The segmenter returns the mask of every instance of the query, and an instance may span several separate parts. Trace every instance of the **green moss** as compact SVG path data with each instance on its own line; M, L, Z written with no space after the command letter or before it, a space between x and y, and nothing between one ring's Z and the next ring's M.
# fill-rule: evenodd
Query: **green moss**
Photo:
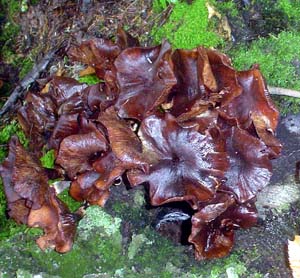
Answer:
M0 41L3 42L2 48L3 47L4 47L10 43L11 43L13 37L19 33L20 27L17 25L11 22L7 22L4 26L1 33L0 37Z
M0 30L0 55L4 63L10 64L14 67L19 70L19 79L24 78L27 73L32 69L34 63L33 59L30 54L25 57L21 55L16 53L16 39L21 29L16 20L21 12L23 12L28 8L27 1L11 0L0 0L0 18L3 24L2 30ZM6 90L5 93L10 92L10 86L5 86Z
M84 219L79 222L78 229L78 237L71 252L63 255L50 251L46 252L45 256L36 256L40 263L46 267L48 273L54 275L58 275L62 277L83 277L83 275L90 273L98 273L100 268L102 272L107 272L112 273L121 266L124 262L121 255L122 247L120 229L120 219L113 218L101 208L97 207L89 207L86 211L86 215ZM52 267L53 263L57 265L56 269Z
M115 202L112 206L113 214L122 218L122 219L126 219L128 221L136 221L136 218L140 220L138 224L139 224L137 228L142 229L145 227L145 222L147 219L147 215L145 215L145 210L140 207L136 206L132 206L132 202L126 202L118 201L120 202Z
M18 13L20 11L21 7L21 1L17 0L1 0L0 2L1 8L2 6L2 12L0 13L6 13L6 14L9 18L9 19L13 21L14 18L17 12Z
M152 5L153 11L157 13L161 12L168 7L169 4L176 3L179 1L177 0L154 0Z
M30 0L30 4L32 5L36 5L41 1L39 0Z
M300 32L300 21L298 20L300 16L300 8L298 0L264 0L238 1L226 1L210 0L212 3L221 14L226 16L232 29L232 33L234 38L234 42L225 42L227 43L226 47L229 48L231 44L241 41L246 41L248 42L261 37L268 37L276 35L283 31L296 32Z
M300 31L300 21L299 23L300 10L299 1L297 0L278 0L276 4L277 5L274 5L274 1L269 0L269 11L268 15L273 19L275 20L276 17L282 13L281 19L277 19L280 23L281 24L287 24L283 26L286 26L285 30L289 30ZM272 7L276 8L276 12L272 11ZM266 5L267 3L264 2L264 0L259 0L262 2Z
M134 258L139 250L145 245L148 241L147 237L143 234L139 234L137 235L133 235L132 240L128 248L128 257L130 260L134 259Z
M135 250L135 255L133 261L132 259L134 265L142 269L146 269L147 267L151 266L152 273L160 273L163 268L167 263L171 263L177 267L180 267L187 263L189 259L187 255L184 254L183 250L183 246L176 246L169 240L161 236L151 228L148 227L144 229L142 236L140 233L139 238L133 237L133 241L129 246L136 246L135 241L142 239L143 243L142 247ZM129 251L133 250L130 247ZM172 254L172 256L169 255Z
M215 262L211 270L210 277L213 278L217 278L224 274L224 269L227 276L228 277L233 278L237 278L246 273L246 269L245 265L241 262L240 262L238 254L234 254L224 259L220 265L218 262Z
M218 9L221 13L225 15L229 13L232 17L236 17L240 14L239 13L236 2L232 1L213 1L213 3Z
M81 83L85 83L89 85L92 85L97 84L104 81L102 81L102 80L98 78L95 74L90 74L92 75L86 75L78 78L78 81Z
M57 275L61 277L69 277L80 278L87 274L96 273L108 273L108 277L113 277L116 271L126 264L122 256L122 247L120 229L120 220L113 218L102 209L97 207L91 207L87 209L85 218L78 224L77 238L72 250L65 254L59 254L51 250L47 250L44 252L39 249L34 241L35 236L27 234L19 234L3 242L0 246L0 267L1 271L8 273L8 277L15 277L15 273L20 269L35 274L42 272L52 275Z
M193 259L193 255L188 252L184 246L175 244L160 235L148 226L140 233L134 234L127 244L122 238L121 231L121 219L110 215L102 208L94 206L87 209L85 218L78 225L77 237L72 250L65 254L59 254L50 250L42 251L35 245L33 234L18 234L8 240L4 241L0 246L0 270L9 274L6 278L15 277L15 273L21 269L26 273L36 274L41 272L62 277L69 277L80 278L88 274L92 277L127 278L137 278L142 276L148 278L152 277L203 278L225 277L236 278L240 277L258 278L260 274L252 270L247 270L241 259L245 253L241 251L235 252L226 258L211 261L197 262ZM253 257L252 250L248 250L250 254L246 256L250 261Z
M278 0L279 4L278 4L281 9L287 14L289 18L295 18L295 19L299 16L300 12L299 2L296 0Z
M0 131L0 145L7 144L10 139L12 135L16 134L18 137L20 141L23 146L27 147L29 142L25 135L20 126L16 121L12 121L9 125L4 126Z
M166 23L158 28L158 26L154 27L151 33L155 43L160 43L163 38L165 38L171 43L174 48L182 48L191 49L200 45L203 45L207 47L212 46L217 46L223 41L218 35L210 30L208 15L208 11L205 4L207 0L194 0L191 5L184 1L175 3L171 14Z
M41 163L44 168L53 169L54 169L55 156L55 152L54 150L50 150L46 152L45 153L40 159Z
M300 90L300 50L299 45L300 37L300 33L292 32L282 32L277 37L273 36L269 38L263 38L253 42L250 46L242 45L232 50L229 54L233 61L234 66L240 70L247 69L252 65L258 63L268 85L298 90ZM290 112L296 113L300 111L300 99L287 97L276 98L282 114Z
M17 135L22 145L26 148L28 147L29 142L25 135L20 126L16 121L12 121L10 124L5 126L1 129L0 130L0 163L2 163L2 162L7 155L8 145L8 143L10 139L13 135Z
M59 194L58 195L59 199L61 200L67 205L71 212L75 212L81 205L81 203L74 200L69 194L69 190L68 188L64 190Z
M23 79L26 75L33 67L34 63L32 59L29 57L28 57L24 59L18 59L18 61L16 61L16 63L19 67L20 68L19 77L21 79Z

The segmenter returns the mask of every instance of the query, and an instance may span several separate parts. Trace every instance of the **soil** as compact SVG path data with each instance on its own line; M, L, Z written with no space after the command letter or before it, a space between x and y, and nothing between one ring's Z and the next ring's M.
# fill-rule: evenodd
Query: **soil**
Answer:
M149 33L155 21L155 16L152 11L152 1L148 0L132 0L128 1L124 0L89 0L73 1L65 0L61 1L55 0L44 0L35 5L29 5L28 10L26 12L15 15L13 19L14 23L20 25L20 31L13 44L10 45L11 51L24 58L29 57L37 63L48 53L54 50L58 50L56 54L44 72L40 72L40 78L47 76L52 72L65 67L64 58L66 52L71 43L79 44L83 40L87 39L93 36L99 37L114 38L117 29L120 25L132 35L139 38L140 42L144 45L150 44L150 38ZM20 68L13 64L5 63L1 58L3 53L0 53L0 79L2 86L1 99L4 101L6 97L18 84L21 81L18 75ZM0 32L9 18L8 16L0 22ZM19 105L16 105L6 119L14 116L14 112Z

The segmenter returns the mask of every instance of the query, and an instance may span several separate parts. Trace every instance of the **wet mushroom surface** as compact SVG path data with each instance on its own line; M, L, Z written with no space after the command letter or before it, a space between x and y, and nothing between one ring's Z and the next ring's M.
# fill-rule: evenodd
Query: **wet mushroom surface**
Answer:
M256 196L270 181L272 174L272 160L278 157L282 146L275 136L279 115L269 96L267 87L257 65L246 71L236 71L232 66L229 58L224 54L201 47L191 50L173 50L165 40L160 46L148 47L136 46L138 41L119 28L116 42L99 39L92 39L71 47L68 53L70 58L94 69L101 82L100 86L81 84L69 77L49 77L47 93L41 87L39 91L28 92L25 105L18 112L20 123L26 135L32 139L28 150L23 149L14 137L10 144L9 154L0 169L8 202L8 214L18 222L43 228L45 234L36 241L41 248L52 247L59 252L65 252L71 249L75 234L76 218L56 197L55 190L47 185L47 175L36 160L36 156L45 148L54 149L56 177L71 181L70 194L77 201L104 206L109 197L112 185L120 178L127 181L127 188L144 184L148 188L149 202L153 207L176 202L185 202L190 208L190 228L187 241L193 245L196 260L219 258L227 256L234 246L235 229L250 228L257 223Z

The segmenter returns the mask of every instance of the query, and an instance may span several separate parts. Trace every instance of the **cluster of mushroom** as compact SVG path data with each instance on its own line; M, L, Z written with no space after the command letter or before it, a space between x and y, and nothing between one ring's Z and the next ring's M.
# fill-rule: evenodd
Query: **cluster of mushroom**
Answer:
M151 204L157 206L172 202L187 202L194 212L189 240L194 246L196 259L215 258L227 255L232 250L235 229L252 227L257 221L255 202L257 192L267 185L273 172L270 160L279 156L281 146L274 135L279 115L270 98L263 78L257 66L245 71L235 71L228 57L214 50L201 47L191 50L172 50L168 42L164 41L161 45L153 47L140 47L138 41L120 29L114 42L103 39L93 38L69 49L68 54L70 58L92 67L101 83L89 86L67 77L52 77L47 84L47 92L28 92L25 103L18 113L19 122L31 141L31 149L36 155L44 147L56 150L56 170L67 179L71 180L70 195L76 200L103 206L109 196L110 188L119 177L126 175L131 186L148 183ZM55 195L54 189L47 185L47 176L33 155L26 152L14 137L10 144L9 156L0 168L4 183L8 204L9 215L19 222L43 228L45 235L37 241L41 249L53 245L59 253L67 251L71 248L75 232L75 217Z

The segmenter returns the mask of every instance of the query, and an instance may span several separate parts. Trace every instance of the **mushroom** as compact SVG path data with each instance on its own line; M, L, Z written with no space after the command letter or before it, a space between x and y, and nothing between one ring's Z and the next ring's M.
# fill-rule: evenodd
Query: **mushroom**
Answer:
M133 118L138 120L142 120L146 116L152 113L158 106L164 102L171 89L176 83L176 79L173 72L173 64L171 58L171 45L165 41L159 46L146 48L140 47L135 47L124 49L114 62L116 69L116 78L120 92L115 106L118 111L118 115L123 118Z
M103 133L94 123L82 117L81 118L80 126L79 130L79 134L73 134L66 137L61 141L60 145L56 159L56 163L63 167L66 171L69 177L72 179L78 174L92 169L92 160L95 155L96 157L98 153L103 152L107 150L107 142Z
M63 253L69 251L72 247L73 242L76 230L76 215L71 213L65 204L57 198L54 188L48 186L48 179L45 171L41 166L36 158L25 150L19 142L17 137L12 137L9 146L9 154L0 168L0 173L4 182L4 188L8 204L8 214L18 223L26 224L30 227L38 227L43 229L44 235L37 239L37 243L41 249L45 249L49 247L55 248L56 251Z
M219 192L214 199L207 203L192 216L192 229L191 234L189 237L189 242L193 243L195 247L195 256L197 260L217 258L223 257L227 255L233 247L234 235L234 230L239 227L248 228L256 224L257 218L257 212L254 204L250 202L249 203L240 205L236 203L233 196Z
M264 80L257 66L247 71L236 72L227 56L216 51L202 47L191 50L176 50L172 53L170 44L165 41L154 47L140 47L136 39L119 28L115 43L104 39L94 38L70 49L69 54L73 60L80 61L94 68L98 77L102 79L99 84L88 86L68 77L54 77L49 80L47 92L36 92L27 94L25 106L19 110L19 120L25 132L32 141L30 148L36 153L41 153L42 147L55 149L57 174L64 171L71 181L70 194L75 200L97 205L104 206L109 196L111 185L125 173L131 185L148 184L151 204L157 206L172 202L187 202L193 211L192 228L189 240L195 247L196 259L217 258L227 255L232 250L235 229L252 227L256 223L257 214L254 202L258 192L267 186L272 174L271 159L276 158L281 151L281 144L275 137L275 130L278 123L278 112L271 100ZM47 185L48 176L31 153L27 153L14 137L10 143L9 155L0 168L8 203L9 215L19 223L41 227L45 234L37 241L42 249L52 245L59 252L66 252L71 248L75 233L76 218L55 195L55 190Z
M194 128L184 128L179 125L171 114L166 113L165 117L149 116L142 122L140 131L145 155L150 160L149 174L142 173L139 171L132 171L128 173L128 178L132 185L136 185L143 182L149 182L150 188L150 198L152 205L159 205L170 202L177 201L189 201L193 208L198 208L198 202L206 201L213 198L215 193L228 166L228 163L223 142L214 138L208 130L205 135L200 133Z

